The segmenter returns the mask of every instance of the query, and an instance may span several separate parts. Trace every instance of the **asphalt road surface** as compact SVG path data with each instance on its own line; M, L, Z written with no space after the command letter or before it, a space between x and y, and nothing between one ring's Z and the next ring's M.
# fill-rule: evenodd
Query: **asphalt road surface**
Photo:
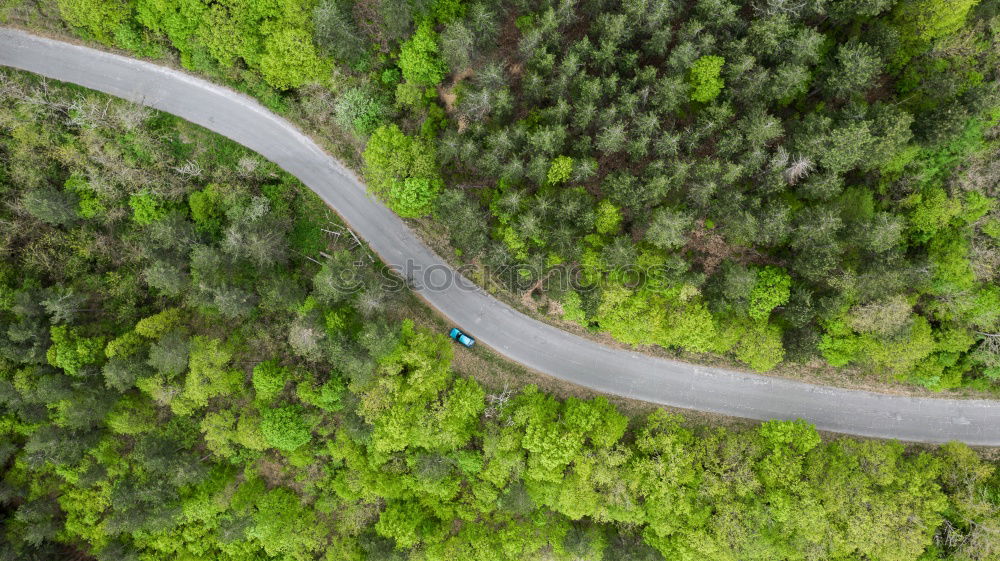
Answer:
M0 27L0 64L86 87L174 114L225 136L266 157L296 177L326 201L389 266L402 271L408 263L430 273L415 291L451 322L503 356L535 371L600 392L671 406L753 419L806 419L820 429L857 435L926 442L962 441L974 445L1000 446L1000 401L901 397L808 384L789 380L654 358L625 350L616 350L565 332L521 314L460 277L417 238L400 219L369 194L357 177L293 126L247 97L173 69Z

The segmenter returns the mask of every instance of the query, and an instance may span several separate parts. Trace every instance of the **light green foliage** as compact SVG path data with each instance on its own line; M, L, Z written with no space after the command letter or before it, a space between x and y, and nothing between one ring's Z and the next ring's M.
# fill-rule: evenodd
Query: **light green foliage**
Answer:
M906 202L912 209L909 215L910 238L921 243L927 242L961 213L962 209L961 201L948 196L944 189L938 188L931 188L922 193L910 197Z
M342 400L346 391L346 387L344 383L339 377L331 376L327 381L317 387L309 380L299 383L296 387L296 395L302 402L313 406L330 413L340 411L344 406Z
M315 511L304 504L294 492L285 488L277 488L266 492L256 499L253 518L253 524L247 531L247 536L259 542L268 556L297 560L314 559L316 553L321 550L324 540L324 529L318 522Z
M791 278L782 268L767 266L757 271L757 278L749 297L750 301L748 315L756 321L766 321L772 310L787 303L790 296Z
M268 360L260 363L254 367L252 375L252 382L255 392L257 400L262 403L266 404L272 401L283 391L290 376L287 368L283 367L275 360Z
M83 218L94 218L106 212L107 208L101 201L99 196L85 179L78 175L74 175L67 179L64 185L65 189L75 194L79 200L78 215Z
M586 312L581 308L582 302L580 295L575 291L568 291L561 302L563 310L563 316L566 320L586 326Z
M620 209L608 200L603 200L598 203L596 210L595 223L595 230L600 234L612 234L617 232L622 219Z
M928 254L931 264L932 273L930 290L932 294L944 295L957 294L969 291L975 286L975 274L968 258L969 250L969 244L967 240L960 237L953 237L939 236L931 241Z
M166 216L167 212L167 208L164 202L157 196L147 192L143 192L132 195L129 200L129 204L133 211L133 220L140 225L147 225Z
M121 30L123 26L127 26L131 11L130 3L116 0L59 0L57 3L61 17L72 26L82 29L86 33L99 41L108 44L113 42L115 34Z
M290 89L299 87L307 83L321 79L328 66L315 52L309 33L302 29L285 29L266 38L264 44L264 50L259 63L262 76L271 85L279 89Z
M156 314L142 319L135 324L135 332L140 335L147 338L152 339L158 338L170 330L176 327L182 322L183 317L181 308L168 308Z
M236 391L243 375L238 371L226 368L232 357L231 352L225 348L222 340L198 336L192 339L187 373L183 390L178 398L171 402L171 408L177 415L185 415L207 405L210 399L231 394Z
M171 45L179 51L184 67L205 70L217 64L225 68L236 68L239 62L260 75L272 88L289 89L323 79L330 65L318 55L312 39L310 19L313 3L288 0L252 3L237 3L231 2L211 4L200 0L136 0L136 19L145 27L167 36Z
M571 177L573 166L573 159L568 156L559 156L552 161L547 173L546 180L548 184L555 185L563 183Z
M426 214L433 207L433 203L441 189L440 179L424 177L408 177L400 181L393 182L388 192L388 198L394 211L404 217L418 217Z
M378 521L375 525L375 530L382 536L392 539L399 548L411 548L418 545L432 533L439 530L438 526L433 519L427 516L426 510L417 503L409 501L394 501L389 503L381 513Z
M619 414L602 397L588 403L572 398L562 404L539 392L531 385L519 397L512 414L516 426L523 427L524 435L522 445L528 453L528 459L526 477L533 480L556 482L562 479L563 472L588 440L596 447L611 447L622 437L628 421Z
M898 3L893 13L893 21L900 31L901 37L905 42L925 44L958 31L963 25L970 10L979 3L979 0L913 0Z
M187 197L191 216L199 229L211 234L217 234L221 232L224 221L225 211L223 198L226 187L218 184L213 183L198 191L193 192Z
M207 448L214 454L223 458L232 458L236 452L232 442L235 437L235 428L236 418L231 410L207 412L200 422L200 429L203 434Z
M724 86L724 81L720 76L725 60L722 56L706 55L695 61L690 68L688 79L691 86L690 98L697 102L709 102L716 98L721 92Z
M400 46L399 66L405 79L413 84L425 86L433 86L439 84L444 78L447 72L447 66L438 53L437 34L430 23L426 22L419 26L413 36Z
M100 363L104 355L103 351L105 345L103 337L85 337L80 330L64 325L55 325L50 328L51 345L46 354L46 359L50 365L63 369L68 375L75 376L80 375L83 368L90 365L96 365Z
M418 109L426 105L427 99L425 92L426 88L408 82L404 82L397 85L395 91L395 102L398 107L405 108Z
M852 362L870 365L878 370L894 373L900 376L906 376L924 359L928 357L935 349L935 343L929 322L921 316L913 316L907 329L902 333L889 338L884 338L872 333L855 333L844 320L838 320L827 324L819 348L826 360L834 366L842 366Z
M105 356L109 358L126 357L134 354L142 347L145 342L144 338L134 331L130 331L108 342L104 351Z
M387 125L377 128L369 139L364 152L365 174L373 191L383 197L394 211L404 217L419 217L430 212L442 184L439 176L433 147L420 138L407 136L395 125Z
M308 443L312 437L310 428L305 419L303 409L299 406L290 405L276 408L267 408L262 411L260 429L268 445L284 452L292 452Z
M379 454L386 454L413 446L436 450L460 447L474 435L475 421L484 407L482 389L476 384L459 379L449 388L448 364L452 353L450 341L444 336L415 329L407 320L402 327L400 341L392 351L380 360L379 370L384 374L378 386L370 388L363 394L359 414L374 425L371 450Z
M106 421L108 428L116 434L135 435L154 431L158 427L156 410L152 401L140 394L133 394L120 399L108 414Z
M764 323L753 323L746 328L735 348L735 357L758 372L765 372L777 366L784 358L785 353L782 341L782 330L778 326Z
M601 328L620 341L631 344L655 344L665 347L677 347L696 352L703 352L717 348L716 330L710 311L696 298L686 299L680 288L660 293L646 291L634 292L622 286L610 286L603 291L595 320Z

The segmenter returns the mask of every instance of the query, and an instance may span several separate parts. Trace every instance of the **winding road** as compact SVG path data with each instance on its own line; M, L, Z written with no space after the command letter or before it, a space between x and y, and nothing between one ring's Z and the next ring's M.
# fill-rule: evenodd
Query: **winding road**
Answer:
M416 291L442 315L503 356L536 371L601 392L653 403L753 419L805 419L823 430L856 435L935 443L956 440L973 445L1000 446L1000 401L903 397L830 387L656 358L630 351L614 349L565 332L527 316L502 303L457 274L388 209L369 194L354 173L343 166L292 125L248 97L170 68L0 27L0 64L83 86L173 114L225 136L266 157L302 181L332 207L392 269L404 271L408 265L430 273Z

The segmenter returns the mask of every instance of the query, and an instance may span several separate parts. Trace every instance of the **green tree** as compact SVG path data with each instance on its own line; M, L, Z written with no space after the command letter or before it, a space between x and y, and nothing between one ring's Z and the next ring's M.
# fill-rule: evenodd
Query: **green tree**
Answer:
M875 85L877 76L881 71L882 63L874 47L865 43L856 42L840 45L835 58L836 62L825 82L825 88L832 95L836 97L846 97L852 94L862 94Z
M269 445L284 452L293 452L308 443L312 439L311 430L304 417L304 410L299 406L289 405L284 407L268 408L262 411L262 417L260 429L264 437Z
M89 365L99 364L103 360L105 343L103 337L85 337L79 329L63 325L55 325L50 328L51 345L48 350L46 356L48 363L62 369L68 374L74 376L80 375L83 368Z
M425 22L419 26L413 36L400 46L399 66L406 80L414 84L424 86L435 86L443 80L447 72L447 64L439 57L438 37L430 22Z
M265 80L271 85L279 89L297 88L307 83L321 79L328 66L315 52L311 37L304 29L285 29L267 37L264 43L264 50L260 59L260 71Z
M900 31L901 38L904 42L917 45L927 45L940 38L952 34L962 27L970 10L979 3L979 0L914 0L906 2L897 3L892 15L894 23Z
M256 397L259 402L266 404L274 400L284 389L289 378L289 371L275 360L268 360L260 363L254 367L252 375L252 383L256 393Z
M116 33L122 31L123 27L127 26L132 13L132 4L127 2L121 2L109 0L59 0L57 4L59 9L60 15L70 25L83 30L89 35L105 44L110 44L114 41Z
M393 210L405 217L417 217L427 214L433 208L433 204L443 184L439 176L433 147L422 139L405 135L395 124L381 126L371 135L364 151L365 171L369 186L384 199Z
M650 243L662 249L671 250L683 246L687 240L687 234L693 224L691 217L685 214L666 207L655 210L651 222L645 234L645 239Z
M129 200L129 204L133 211L133 220L140 225L148 225L155 221L162 219L167 215L168 209L163 200L151 193L147 192L140 192L132 195Z
M787 272L777 267L767 266L758 271L756 281L749 297L749 316L756 321L766 321L773 309L788 302L790 295L791 279Z
M690 98L697 102L708 102L716 98L721 92L724 86L724 81L720 76L725 60L722 56L707 55L697 59L690 68L688 78L691 88Z
M573 158L566 156L559 156L553 160L548 170L546 178L546 182L551 185L555 185L565 182L571 177L573 166Z

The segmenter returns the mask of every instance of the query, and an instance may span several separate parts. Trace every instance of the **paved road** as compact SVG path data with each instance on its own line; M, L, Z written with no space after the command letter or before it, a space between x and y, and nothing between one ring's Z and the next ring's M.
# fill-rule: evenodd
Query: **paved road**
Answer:
M825 431L926 442L962 441L975 445L1000 445L1000 401L913 398L834 388L654 358L633 352L616 350L567 333L523 315L460 278L465 290L453 283L441 289L417 288L418 293L444 316L505 357L547 375L601 392L666 405L754 419L806 419ZM40 38L15 30L0 28L0 65L14 67L100 91L173 114L217 132L263 155L302 181L331 205L389 266L401 271L409 263L434 271L426 284L447 284L451 269L413 234L400 219L368 195L356 175L332 158L290 123L274 115L250 98L175 70L66 43Z

